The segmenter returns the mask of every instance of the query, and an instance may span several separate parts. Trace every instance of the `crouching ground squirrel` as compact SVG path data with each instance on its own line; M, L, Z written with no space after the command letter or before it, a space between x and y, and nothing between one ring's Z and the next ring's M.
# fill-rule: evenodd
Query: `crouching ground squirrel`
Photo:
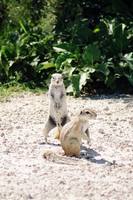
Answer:
M60 135L60 139L61 145L65 153L65 155L70 156L74 156L79 157L80 155L80 148L82 136L85 133L87 135L88 141L88 143L90 139L89 134L88 121L91 119L95 119L97 115L95 111L91 109L84 109L73 119L65 125L63 127L61 130Z
M52 75L48 93L49 101L49 109L48 118L45 124L45 126L43 131L44 133L46 143L47 142L48 132L49 134L50 130L57 126L57 127L61 127L65 125L69 120L67 109L66 98L65 85L64 87L63 79L62 75L58 73L56 73Z

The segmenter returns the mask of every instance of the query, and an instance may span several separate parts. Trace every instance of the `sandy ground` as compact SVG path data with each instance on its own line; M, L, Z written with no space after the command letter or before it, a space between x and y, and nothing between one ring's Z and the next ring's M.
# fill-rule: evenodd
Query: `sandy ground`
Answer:
M81 159L77 159L69 158L64 164L59 161L61 160L52 161L44 159L42 155L46 149L50 149L58 154L60 149L59 142L55 140L51 135L48 140L51 144L45 144L42 132L48 111L48 102L47 95L35 95L27 93L9 99L9 100L0 104L0 200L26 200L30 199L41 200L72 200L102 200L133 200L133 96L126 95L116 96L96 96L92 98L79 98L75 99L71 97L67 97L68 107L70 115L77 112L80 108L87 107L92 108L96 110L98 116L96 120L90 121L91 146L88 148L84 140L83 142L82 151L85 153ZM74 162L76 164L70 164Z

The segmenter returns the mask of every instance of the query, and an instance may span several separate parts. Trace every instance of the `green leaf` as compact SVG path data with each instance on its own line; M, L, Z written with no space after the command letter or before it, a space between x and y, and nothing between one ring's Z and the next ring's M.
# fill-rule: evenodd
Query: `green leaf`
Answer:
M130 74L125 74L127 73L124 74L127 78L131 85L133 86L133 72Z
M85 84L86 84L87 80L89 77L89 73L85 72L81 72L80 75L80 84L79 85L80 91Z
M69 53L61 53L57 58L55 62L56 67L58 68L62 67L62 63L66 61L66 60L68 61L69 61L69 63L73 60L68 60L66 59L70 59L71 58L71 54Z
M124 55L125 60L127 60L133 62L133 53L132 52Z
M108 76L110 72L106 63L102 63L100 64L96 64L95 67L96 71L103 73L105 76Z
M71 83L67 88L66 91L68 93L73 93L73 87Z
M54 68L55 67L54 63L51 63L47 61L45 62L40 63L37 67L37 71L40 72L45 69Z
M19 23L22 29L26 34L27 32L27 31L25 27L23 22L21 21L23 20L19 20Z
M93 32L96 33L100 32L100 30L97 26L97 28L95 28Z
M123 58L124 62L125 60L127 64L132 71L133 69L133 53L131 52L132 53L125 54Z
M68 58L63 62L62 62L60 67L63 68L65 69L63 70L67 69L70 69L71 68L71 64L74 59L75 58Z
M68 66L70 67L66 66L65 66L63 70L63 73L64 75L69 77L72 76L73 72L75 71L76 67L74 67Z
M76 45L72 43L69 43L66 42L59 44L52 48L56 51L55 52L59 53L57 52L69 52L74 53L75 51L79 51L79 47Z
M101 53L98 47L96 46L98 45L93 44L89 44L91 45L88 45L85 49L83 53L83 56L82 57L84 62L87 64L93 65L95 61L99 61L101 54Z
M65 49L57 47L53 47L53 48L56 53L67 52Z
M115 24L113 32L114 32L113 34L114 40L114 44L115 42L114 48L117 49L117 52L122 52L122 50L126 48L128 44L127 41L125 27L126 29L126 25L121 23L122 24Z
M39 57L35 57L31 63L30 64L34 67L36 67L38 64L40 60Z
M80 94L80 89L79 85L80 79L80 75L78 74L74 74L70 77L71 83L72 81L73 93L75 97L78 97Z

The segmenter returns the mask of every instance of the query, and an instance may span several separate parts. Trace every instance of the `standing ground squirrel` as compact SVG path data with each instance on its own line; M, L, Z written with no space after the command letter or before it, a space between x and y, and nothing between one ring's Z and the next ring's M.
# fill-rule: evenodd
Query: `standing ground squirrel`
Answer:
M74 156L79 157L80 155L80 148L81 144L82 134L86 133L86 134L88 138L88 143L90 139L89 135L88 124L89 119L95 119L97 116L96 112L91 109L85 109L81 111L78 116L74 117L74 119L73 119L65 125L64 125L62 129L61 128L60 139L61 145L65 153L65 155L70 156Z
M67 109L66 98L65 85L64 87L63 79L62 75L58 73L56 73L52 75L48 93L49 101L49 109L48 118L45 124L44 130L43 131L45 136L45 140L47 143L47 140L48 134L50 130L57 126L60 127L64 126L69 120Z

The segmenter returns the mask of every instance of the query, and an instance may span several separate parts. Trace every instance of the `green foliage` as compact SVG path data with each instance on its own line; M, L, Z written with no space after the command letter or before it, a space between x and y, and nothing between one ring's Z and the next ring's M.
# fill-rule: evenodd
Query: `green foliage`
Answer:
M100 53L101 55L99 48L95 45L90 44L90 45L87 46L84 51L83 55L83 59L84 63L92 66L93 68L94 63L100 59Z
M75 97L79 96L80 92L79 84L80 86L79 81L80 83L80 75L79 74L75 74L69 78L71 78L71 80L73 89L73 93Z
M89 85L101 84L110 89L120 88L117 81L125 79L128 81L129 85L133 86L133 55L132 51L133 47L133 24L132 15L133 5L130 1L127 5L124 0L114 1L92 0L78 1L80 0L73 1L71 0L67 2L63 0L20 0L22 1L10 0L6 1L2 0L0 7L0 26L1 30L0 35L0 82L5 83L14 81L22 83L28 83L33 89L37 86L42 86L46 87L50 74L56 71L64 74L68 93L71 93L75 96L79 96L81 92L84 92L84 88L89 87Z
M49 65L49 67L47 61L51 57L53 38L54 40L53 35L49 35L44 33L37 27L36 29L33 27L29 25L24 23L23 21L19 21L21 32L17 31L15 33L11 32L9 33L8 37L8 41L7 45L5 40L1 46L0 51L0 61L1 79L2 83L6 78L6 81L12 81L10 80L15 79L18 81L23 82L32 81L36 83L34 84L44 84L43 81L48 72L47 71L49 69L53 67L54 66ZM46 74L44 71L46 70Z

